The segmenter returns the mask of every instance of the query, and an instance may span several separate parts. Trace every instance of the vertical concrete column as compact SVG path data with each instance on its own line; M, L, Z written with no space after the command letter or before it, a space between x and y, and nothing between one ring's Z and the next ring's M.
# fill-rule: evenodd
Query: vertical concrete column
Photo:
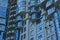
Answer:
M42 14L43 18L42 22L43 26L42 25L43 29L43 40L47 40L46 37L46 31L45 27L46 27L45 21L46 17L45 15L46 11L45 13L44 9L42 9Z
M29 40L29 19L27 19L26 22L26 40ZM26 18L30 16L29 15L27 12L26 17Z

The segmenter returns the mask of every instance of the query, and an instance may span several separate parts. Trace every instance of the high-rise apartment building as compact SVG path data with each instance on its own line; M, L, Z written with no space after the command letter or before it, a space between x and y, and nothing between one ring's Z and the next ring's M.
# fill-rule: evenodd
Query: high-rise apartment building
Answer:
M16 21L16 20L14 16L15 16L16 12L16 0L9 0L8 3L8 7L7 12L8 10L7 17L7 31L6 40L15 40L15 31L16 23L15 25Z
M8 11L7 15L8 13L7 20L8 18L7 25L7 33L6 40L60 40L60 2L59 4L60 0L9 0L8 3Z
M3 1L5 0L0 0L0 40L5 40L6 36L6 14L7 12L6 13L7 3L8 1L7 0Z

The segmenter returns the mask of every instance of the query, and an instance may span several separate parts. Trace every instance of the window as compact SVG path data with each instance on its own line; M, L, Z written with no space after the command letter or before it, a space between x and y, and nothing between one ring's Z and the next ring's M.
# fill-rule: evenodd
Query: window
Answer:
M55 11L55 7L51 7L53 8L48 9L47 13L48 11L48 15L54 12Z
M23 33L23 29L21 29L21 33Z
M49 25L49 21L45 21L47 22L45 23L47 28Z
M3 1L5 0L0 0L0 6L5 7L7 7L8 0Z
M22 16L19 16L15 19L19 20L22 20Z
M46 34L49 35L51 31L49 27L48 29L47 27Z
M1 31L0 34L1 36Z
M54 33L55 31L55 27L51 27L51 33Z
M26 31L26 27L24 27L24 33Z
M47 40L51 40L51 37L48 37Z
M26 2L24 1L23 1L18 4L21 6L26 6Z
M36 4L36 1L35 0L31 0L30 3L30 5L32 5Z
M20 10L17 12L26 11L26 7L19 7L18 9Z
M22 21L24 22L23 25L26 25L26 21Z
M31 8L31 12L33 12L37 10L35 9L37 8L33 7Z
M26 38L26 34L24 34L24 40Z
M38 38L38 40L42 40L42 35L39 35Z
M22 27L23 26L23 22L21 21L19 22L18 23L18 28L19 26Z
M54 0L55 2L59 0Z
M23 34L21 37L21 40L23 40Z
M59 25L58 17L58 13L55 13L54 15L55 23L57 30L60 30Z
M50 6L52 4L52 0L48 0L46 4L46 7Z
M0 19L0 23L5 24L6 20L1 18Z
M32 24L30 28L30 29L34 29L34 24Z
M37 24L40 24L41 22L40 18L37 22Z
M32 37L30 40L34 40Z
M50 19L49 22L50 25L52 26L54 26L50 24L53 24L53 19Z
M56 40L55 35L52 35L51 38L51 40Z
M0 25L0 30L4 30L3 31L5 30L5 26L4 25Z
M16 40L18 40L19 34L18 30L15 31L15 35L16 37L15 36Z
M34 34L34 30L30 31L30 36L33 36Z
M32 13L32 19L35 19L37 16L38 15L34 13L33 15Z
M38 0L39 3L41 3L46 0Z

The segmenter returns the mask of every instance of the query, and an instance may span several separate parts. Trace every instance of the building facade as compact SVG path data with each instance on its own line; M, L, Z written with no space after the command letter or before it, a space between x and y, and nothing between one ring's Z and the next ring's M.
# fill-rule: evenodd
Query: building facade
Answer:
M7 28L7 35L6 40L60 40L60 2L59 4L60 1L58 0L10 0L8 3L8 15L7 19L8 17Z
M6 37L6 15L7 11L6 13L7 6L7 2L9 1L5 0L7 1L1 0L0 1L0 40L7 40L5 39Z

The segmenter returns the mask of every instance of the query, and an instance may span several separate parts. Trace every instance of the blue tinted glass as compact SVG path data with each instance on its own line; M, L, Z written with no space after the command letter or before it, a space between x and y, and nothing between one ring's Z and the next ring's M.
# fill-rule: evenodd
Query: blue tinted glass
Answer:
M7 4L8 6L7 2L8 4L8 0L3 1L5 0L0 0L0 17L6 17L6 14Z
M21 22L18 22L18 26L22 26L23 24L22 20Z
M5 24L6 20L1 18L0 19L0 23Z
M1 25L0 26L0 30L4 31L5 30L5 26Z

